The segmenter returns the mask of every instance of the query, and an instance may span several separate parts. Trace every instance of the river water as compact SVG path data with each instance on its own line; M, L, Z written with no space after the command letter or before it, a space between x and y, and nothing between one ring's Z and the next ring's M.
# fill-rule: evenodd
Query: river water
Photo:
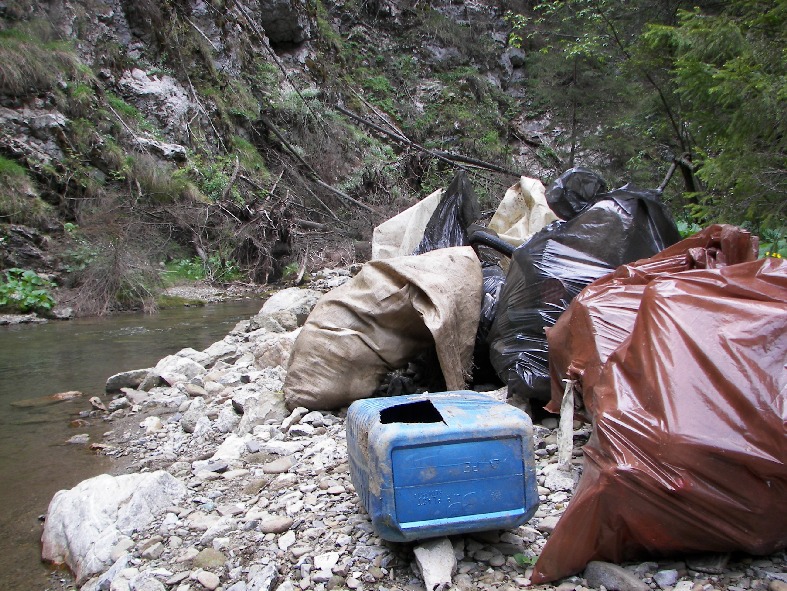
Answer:
M113 469L110 460L90 452L87 445L69 445L64 442L75 434L89 433L92 441L100 441L102 433L112 429L112 424L97 419L86 427L72 427L68 424L82 411L89 410L88 398L95 395L103 396L106 378L117 372L153 366L160 358L186 347L201 350L224 337L239 321L253 316L261 309L262 299L208 305L204 307L163 310L154 315L127 314L104 318L78 319L66 322L0 327L0 588L4 591L41 590L50 587L51 570L40 561L41 516L56 490L72 487L82 480ZM85 396L72 401L43 405L35 399L70 390L82 391Z

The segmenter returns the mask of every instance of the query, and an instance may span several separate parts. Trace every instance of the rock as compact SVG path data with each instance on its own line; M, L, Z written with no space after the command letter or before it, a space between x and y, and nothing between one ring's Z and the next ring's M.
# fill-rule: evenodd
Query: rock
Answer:
M222 408L215 422L215 428L222 433L228 433L234 430L238 425L240 423L241 417L235 410L231 404Z
M129 408L131 404L130 400L125 396L113 399L107 406L108 412L113 412L120 409Z
M201 570L196 572L196 580L204 587L210 591L215 590L219 586L220 582L220 578L215 574L209 571Z
M315 290L294 287L279 291L271 296L262 307L259 314L255 318L274 314L281 311L286 311L290 312L296 316L298 320L298 325L302 326L309 314L323 294Z
M68 391L45 396L14 401L9 404L16 408L35 408L53 405L64 401L73 400L82 396L83 396L82 392L76 391Z
M424 581L427 591L438 591L450 587L453 574L456 570L457 564L453 546L446 537L422 543L414 549L416 563Z
M184 389L187 395L192 398L200 397L205 398L209 396L209 394L204 387L192 383L188 383L184 385Z
M563 469L559 464L550 464L544 468L543 472L545 476L544 486L552 491L563 491L572 492L576 486L575 476L575 471Z
M768 588L769 591L787 591L787 582L776 579L769 581Z
M586 567L584 573L584 577L587 581L589 586L596 588L603 586L610 591L649 591L648 585L638 578L631 572L615 564L598 561L592 561Z
M79 434L73 436L66 441L67 444L85 444L89 442L90 438L90 434Z
M654 574L653 578L659 586L663 589L674 586L679 578L679 574L677 570L673 569L667 570L661 570Z
M272 533L277 534L285 532L289 530L293 523L293 519L283 516L274 516L260 522L258 530L264 533Z
M316 568L320 570L329 571L329 573L338 562L340 555L338 552L332 551L315 556L313 560Z
M254 564L250 567L247 582L247 591L273 591L274 587L279 579L279 575L275 565L271 564L264 566ZM279 587L276 591L280 591L283 587Z
M219 521L209 528L202 536L199 541L200 545L208 545L216 538L224 535L236 529L237 528L237 524L236 520L230 517L222 517Z
M167 160L178 162L185 162L187 159L187 151L185 147L178 144L174 144L163 142L153 139L140 137L136 137L136 142L143 151L148 150Z
M229 461L238 459L246 452L246 441L245 439L234 434L230 434L218 448L217 448L212 457L213 460L225 460Z
M546 533L551 533L555 528L560 517L559 515L553 515L542 518L536 525L538 531Z
M137 370L123 372L116 374L107 379L105 389L107 393L115 393L121 391L122 388L128 388L137 389L149 375L151 369L139 369Z
M160 418L155 416L151 416L146 418L140 423L140 427L144 429L147 434L155 433L164 430L164 425Z
M187 433L194 433L198 420L206 415L206 404L202 398L195 398L191 403L187 411L183 415L180 420L181 428Z
M296 330L281 335L275 334L266 335L266 338L258 340L253 351L255 366L259 368L264 368L280 366L287 366L294 343L300 331Z
M247 433L253 430L255 426L261 425L269 420L276 420L280 421L290 414L284 402L284 393L280 390L278 391L263 391L261 392L256 404L245 410L243 417L238 427L238 432L242 434Z
M721 574L725 569L730 558L730 553L719 553L717 554L691 555L686 557L686 564L689 569L699 572L710 574Z
M277 542L278 546L281 550L285 551L289 548L294 544L296 540L296 536L294 531L290 530L279 537Z
M83 481L74 488L57 492L49 504L42 540L42 559L59 564L67 564L75 574L78 584L83 583L90 575L101 572L111 564L110 551L121 537L142 529L167 508L178 503L186 494L186 487L167 472L159 471L150 473L122 475L117 477L102 475Z
M205 548L193 557L193 567L200 569L213 569L223 567L227 559L225 555L219 551L212 548Z
M170 355L159 361L153 371L170 385L174 385L178 383L190 381L196 377L204 375L207 371L203 366L193 360L175 355Z
M267 474L280 474L289 471L294 465L294 461L291 456L286 456L263 465L263 471Z
M107 408L100 398L94 396L89 399L89 402L94 409L103 411L107 413Z

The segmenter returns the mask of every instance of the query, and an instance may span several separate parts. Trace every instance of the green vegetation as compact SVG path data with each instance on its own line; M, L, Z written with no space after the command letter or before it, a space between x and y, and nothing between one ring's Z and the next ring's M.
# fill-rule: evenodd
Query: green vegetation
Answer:
M80 63L70 44L46 38L51 32L51 28L42 22L32 22L24 29L17 28L0 31L0 93L16 97L25 96L54 89L61 76L68 79L81 79L86 77L84 71L78 67Z
M181 281L195 281L204 279L206 274L204 266L200 258L196 256L190 259L180 259L171 261L166 264L166 269L163 276L165 283L169 285L174 285Z
M23 224L40 227L45 225L54 218L54 208L39 197L35 185L28 175L26 169L15 162L4 157L0 156L0 222Z
M508 14L512 29L511 42L541 50L530 54L530 71L539 74L530 87L537 104L571 124L561 147L568 153L570 166L582 151L593 150L606 154L613 183L638 171L641 179L657 179L668 167L672 156L683 156L685 186L669 188L667 195L677 210L687 207L695 222L723 221L746 224L755 229L784 227L787 210L787 124L783 115L787 106L784 82L787 72L783 49L787 40L787 15L780 0L738 0L721 4L618 2L611 0L558 0L537 3L533 14Z
M5 281L0 282L0 308L24 313L31 312L47 312L54 307L55 301L50 292L55 286L51 281L40 276L33 271L16 268L5 271Z

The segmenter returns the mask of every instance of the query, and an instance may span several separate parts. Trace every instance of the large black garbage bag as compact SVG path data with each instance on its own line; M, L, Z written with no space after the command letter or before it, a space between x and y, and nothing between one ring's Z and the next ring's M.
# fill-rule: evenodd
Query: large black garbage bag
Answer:
M417 255L442 248L464 246L469 244L467 228L480 217L480 209L476 195L464 171L460 170L454 177L426 226L422 240L412 255Z
M553 182L546 194L546 200L551 210L558 216L564 220L569 220L575 217L594 203L599 195L608 190L605 181L597 174L587 169L576 167L565 172Z
M499 300L497 314L489 335L491 362L502 381L508 385L509 395L546 401L550 399L550 380L546 328L552 327L576 295L586 286L623 264L651 256L681 239L675 224L656 192L627 186L597 197L597 201L571 220L554 222L535 235L532 239L514 251L510 268Z

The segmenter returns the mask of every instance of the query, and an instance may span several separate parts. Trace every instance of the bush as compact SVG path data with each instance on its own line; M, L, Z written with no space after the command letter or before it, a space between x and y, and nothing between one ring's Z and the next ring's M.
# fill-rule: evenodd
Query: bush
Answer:
M30 311L43 312L51 310L56 303L49 290L55 287L54 283L41 277L33 271L13 268L6 271L4 283L0 283L0 309L5 308L25 313Z

